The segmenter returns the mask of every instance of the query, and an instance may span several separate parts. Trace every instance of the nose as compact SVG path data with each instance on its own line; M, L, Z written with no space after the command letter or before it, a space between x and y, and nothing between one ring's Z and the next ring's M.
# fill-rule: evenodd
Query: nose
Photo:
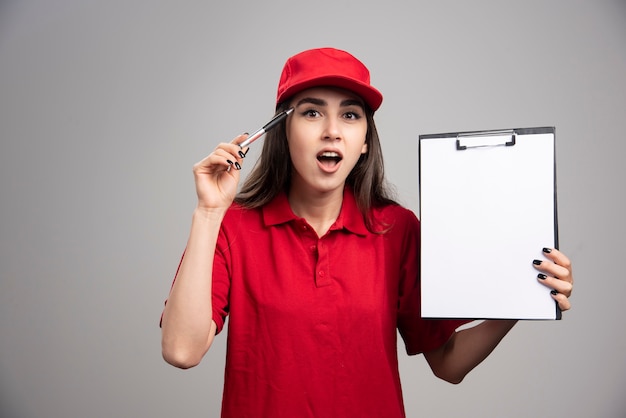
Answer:
M323 139L333 141L337 140L341 140L342 136L339 122L334 118L326 118L323 134Z

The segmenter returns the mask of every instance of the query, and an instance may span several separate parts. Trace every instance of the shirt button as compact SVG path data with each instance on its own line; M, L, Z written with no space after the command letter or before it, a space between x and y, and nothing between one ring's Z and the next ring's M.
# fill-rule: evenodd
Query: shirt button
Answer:
M319 271L319 275L320 277L324 277L325 274L324 271Z
M312 252L315 252L317 248L315 245L311 245L310 247L310 251Z

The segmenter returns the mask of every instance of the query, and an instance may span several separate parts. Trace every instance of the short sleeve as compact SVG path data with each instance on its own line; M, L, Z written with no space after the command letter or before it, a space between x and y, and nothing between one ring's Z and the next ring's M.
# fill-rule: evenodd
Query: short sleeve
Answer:
M212 290L212 301L213 319L217 327L216 333L220 333L224 327L229 309L230 273L229 274L230 256L228 241L223 227L219 234L214 259L213 267Z
M222 227L219 234L217 245L214 257L212 287L212 318L216 325L216 334L220 333L224 327L228 311L228 306L230 283L228 269L228 257L229 253L221 250L228 247L226 237ZM171 286L173 287L179 272L185 254L184 250ZM162 312L159 324L161 327L163 316ZM164 303L167 304L167 299Z

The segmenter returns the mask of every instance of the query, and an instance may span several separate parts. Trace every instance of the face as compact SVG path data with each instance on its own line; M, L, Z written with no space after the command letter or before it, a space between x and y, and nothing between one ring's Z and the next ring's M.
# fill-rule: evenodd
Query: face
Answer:
M317 194L334 193L343 193L343 188L347 177L362 155L367 152L366 136L367 124L363 102L359 96L342 89L316 87L299 93L290 101L294 111L287 120L286 127L287 137L293 169L291 191Z

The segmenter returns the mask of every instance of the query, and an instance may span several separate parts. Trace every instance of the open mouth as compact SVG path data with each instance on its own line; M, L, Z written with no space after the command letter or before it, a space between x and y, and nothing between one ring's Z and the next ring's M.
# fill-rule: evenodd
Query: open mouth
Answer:
M339 153L331 151L324 151L317 156L317 160L324 166L329 168L333 167L339 163L343 159Z
M317 156L317 160L322 163L325 164L333 164L331 165L337 164L340 160L341 162L341 155L335 152L329 151L324 151Z

